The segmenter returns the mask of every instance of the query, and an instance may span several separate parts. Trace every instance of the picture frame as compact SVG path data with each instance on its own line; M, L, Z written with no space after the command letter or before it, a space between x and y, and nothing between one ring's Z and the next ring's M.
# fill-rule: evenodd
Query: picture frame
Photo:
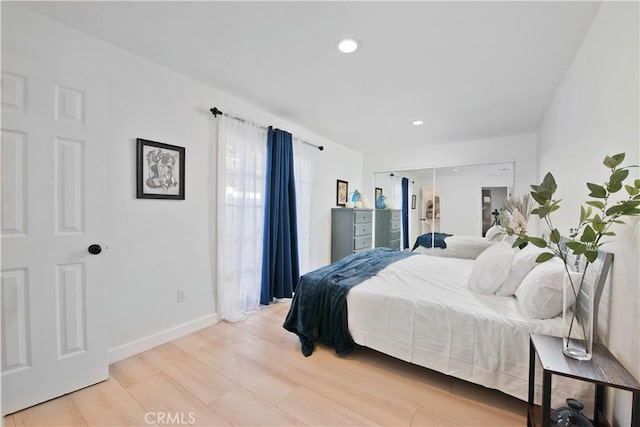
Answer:
M374 202L377 202L378 198L383 194L383 192L382 188L376 187L375 188L375 195Z
M412 196L411 209L416 209L416 196L414 193Z
M336 202L337 206L346 206L347 202L348 194L348 182L338 179L336 186Z
M136 161L136 199L162 199L185 200L185 148L160 142L137 138Z

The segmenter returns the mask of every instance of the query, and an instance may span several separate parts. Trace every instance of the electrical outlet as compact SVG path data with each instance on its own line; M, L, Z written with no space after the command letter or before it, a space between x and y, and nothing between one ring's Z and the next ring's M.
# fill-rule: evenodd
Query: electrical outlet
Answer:
M186 289L178 289L177 292L177 303L180 303L185 302L186 294Z

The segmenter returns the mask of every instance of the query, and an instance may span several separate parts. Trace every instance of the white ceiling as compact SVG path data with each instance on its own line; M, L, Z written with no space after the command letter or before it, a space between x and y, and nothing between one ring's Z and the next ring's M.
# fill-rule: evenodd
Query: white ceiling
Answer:
M293 2L25 2L21 5L254 104L332 140L363 152L386 146L409 146L474 139L535 131L545 109L582 40L600 4L596 2ZM334 48L338 38L349 35L361 40L361 48L352 55L341 54ZM409 123L419 118L426 123L417 128ZM225 105L215 105L224 111Z

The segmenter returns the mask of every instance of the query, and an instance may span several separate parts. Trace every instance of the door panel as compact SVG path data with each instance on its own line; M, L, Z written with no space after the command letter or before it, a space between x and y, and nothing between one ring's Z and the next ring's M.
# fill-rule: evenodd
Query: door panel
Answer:
M31 358L29 331L29 309L27 269L16 269L14 270L3 270L1 275L2 285L1 293L2 303L2 347L7 350L2 352L2 372L9 373L29 367Z
M2 405L4 413L10 413L92 384L108 378L106 292L103 272L106 254L90 255L86 249L96 242L106 247L104 239L105 157L106 89L90 76L68 67L63 68L3 53L1 150L2 160L1 292L2 296Z
M2 151L2 217L1 236L12 236L25 235L27 222L26 211L26 133L3 130L1 131Z

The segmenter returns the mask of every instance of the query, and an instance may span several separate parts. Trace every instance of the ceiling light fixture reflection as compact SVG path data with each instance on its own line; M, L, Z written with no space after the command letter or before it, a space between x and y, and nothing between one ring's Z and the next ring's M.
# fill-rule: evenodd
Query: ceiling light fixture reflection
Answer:
M424 123L424 121L420 120L416 120L412 122L412 125L417 126L423 125Z
M351 53L355 52L358 48L359 47L359 43L355 39L351 38L345 38L339 41L337 46L340 51L344 53Z

